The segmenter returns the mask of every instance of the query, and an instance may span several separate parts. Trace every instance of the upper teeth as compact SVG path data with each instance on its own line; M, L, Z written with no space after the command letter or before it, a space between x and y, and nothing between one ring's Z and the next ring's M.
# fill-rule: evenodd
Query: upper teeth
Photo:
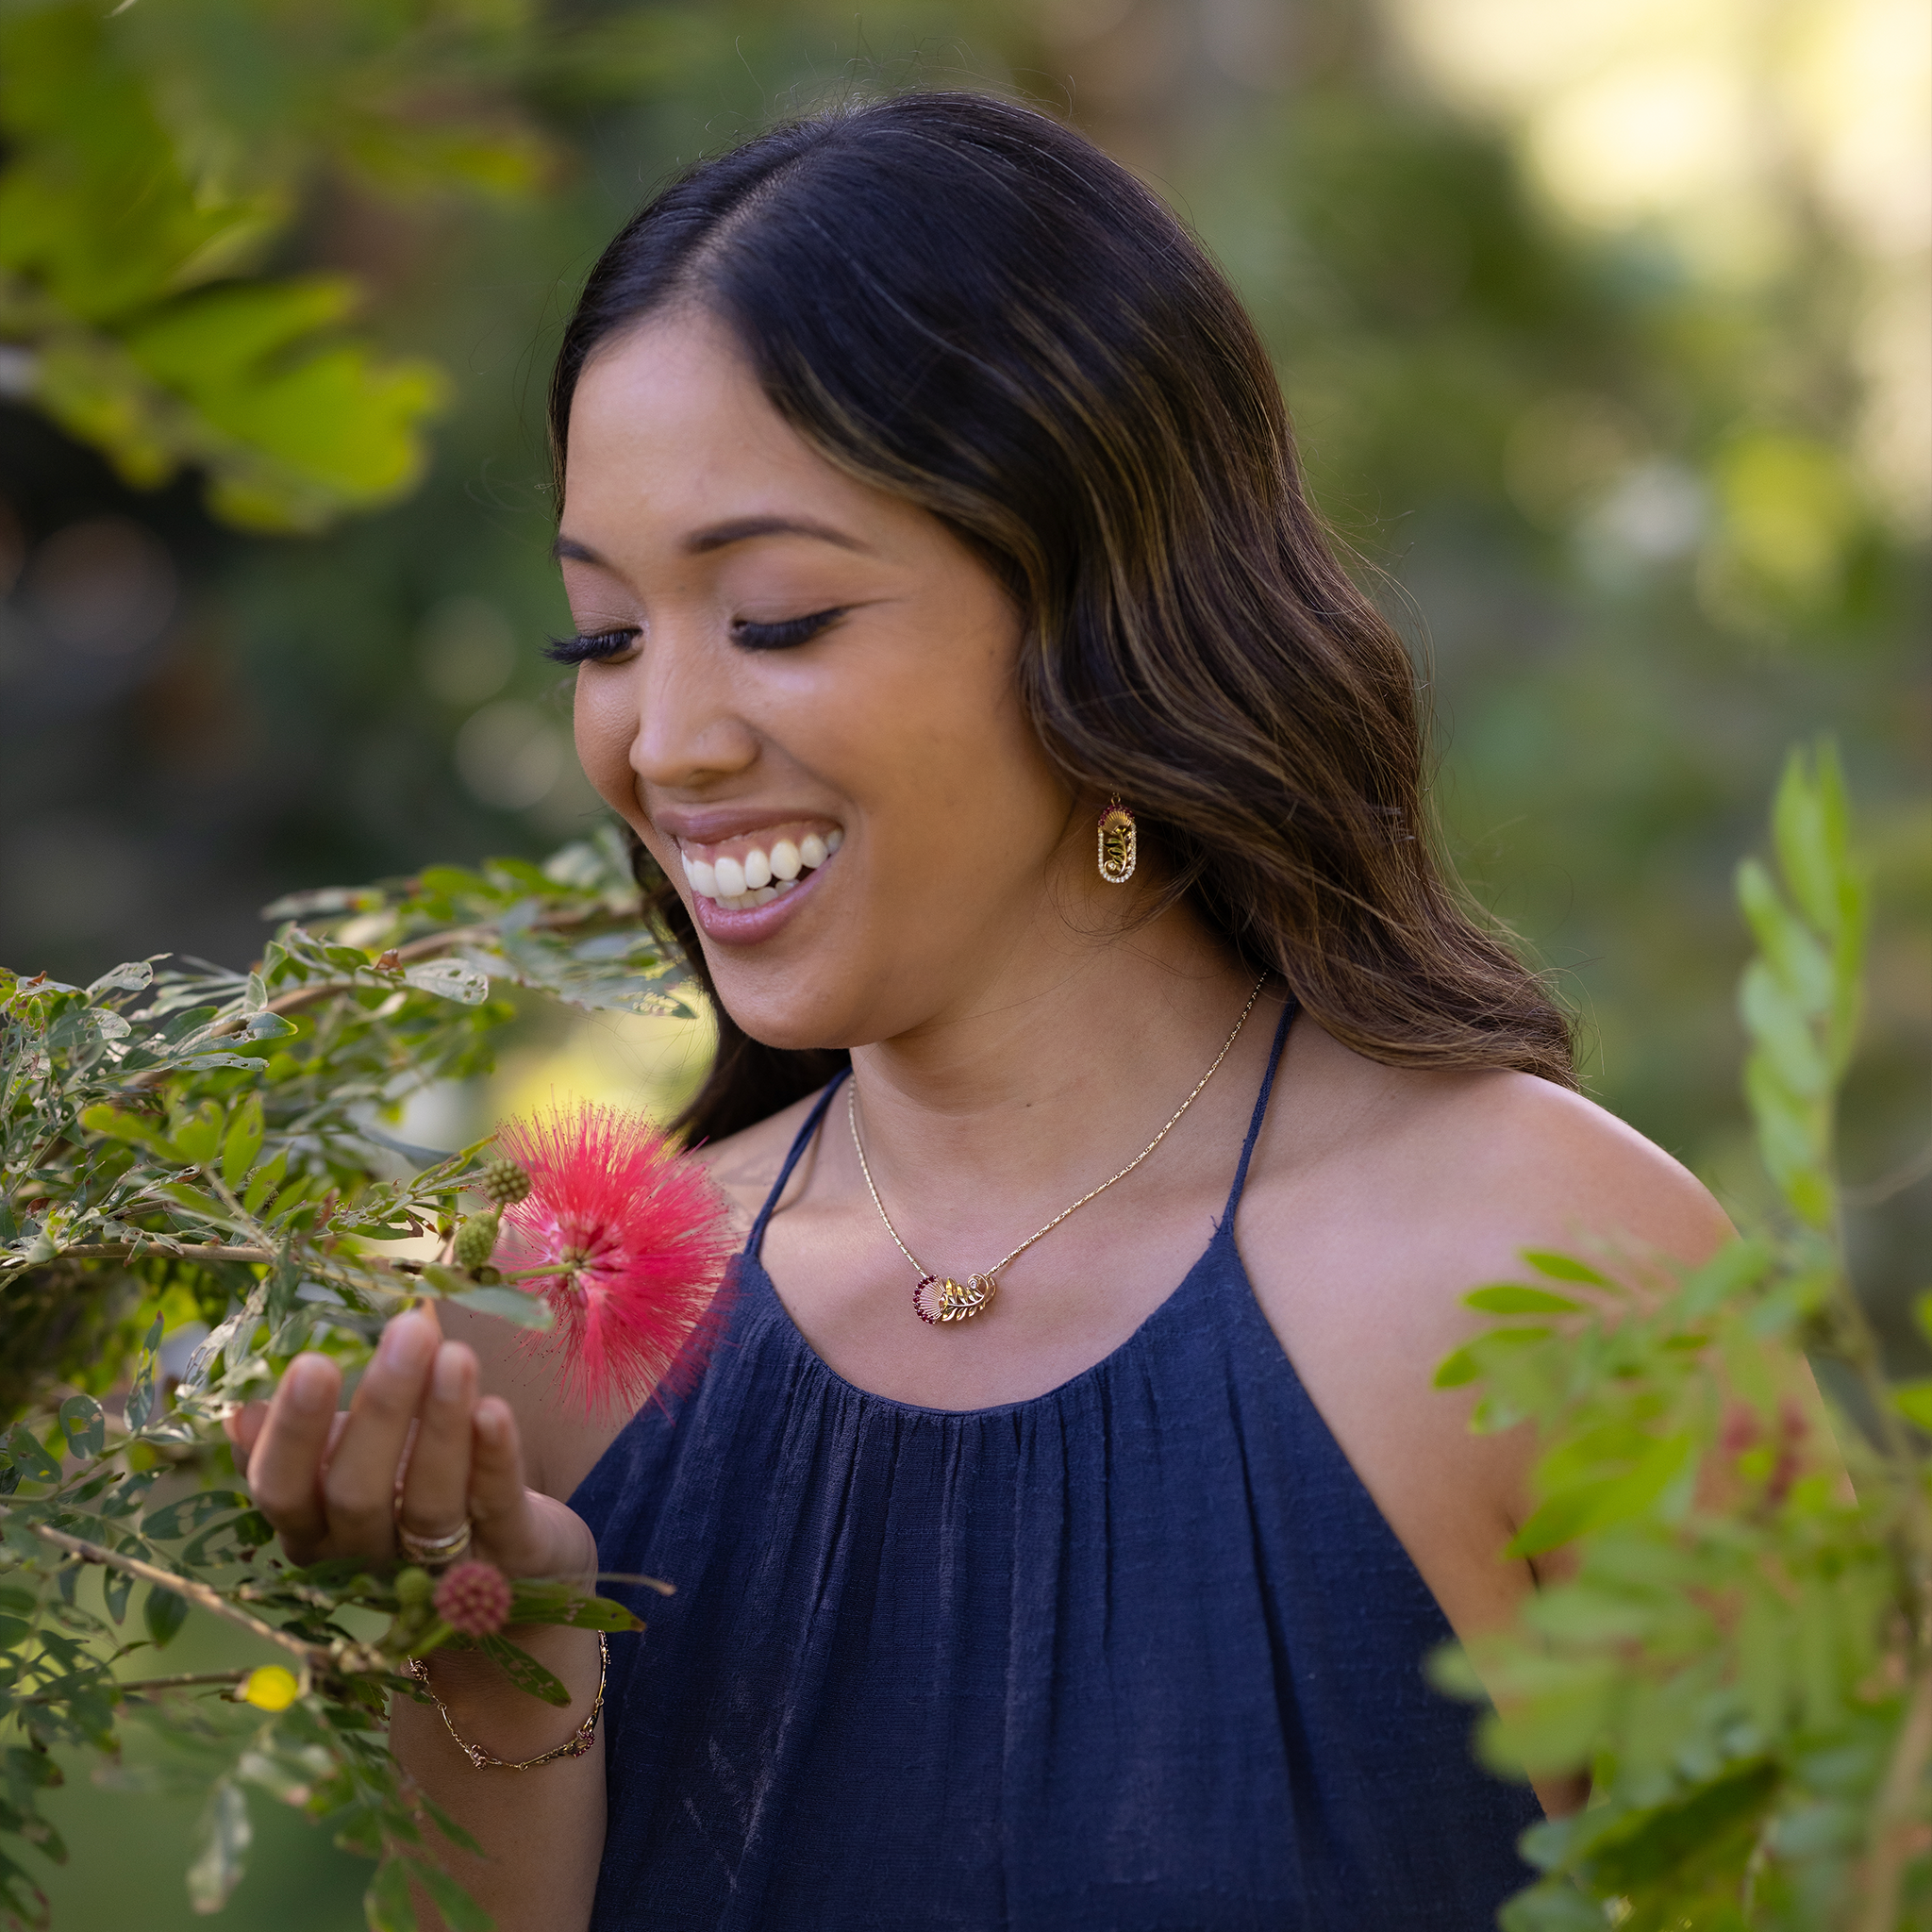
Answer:
M712 862L681 854L684 871L695 891L733 910L767 902L793 887L801 873L821 866L842 843L842 830L834 828L825 834L808 833L796 842L781 837L767 850L756 846L739 858L722 856Z

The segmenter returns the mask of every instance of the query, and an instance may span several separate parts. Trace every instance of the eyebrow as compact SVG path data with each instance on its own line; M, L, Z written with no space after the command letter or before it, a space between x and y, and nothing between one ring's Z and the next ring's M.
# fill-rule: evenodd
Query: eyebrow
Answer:
M703 555L741 542L770 537L795 536L824 541L853 552L870 555L870 547L856 538L830 525L807 519L772 516L755 516L728 521L691 533L683 543L687 554ZM608 568L607 560L588 545L559 535L551 547L554 560L577 560Z

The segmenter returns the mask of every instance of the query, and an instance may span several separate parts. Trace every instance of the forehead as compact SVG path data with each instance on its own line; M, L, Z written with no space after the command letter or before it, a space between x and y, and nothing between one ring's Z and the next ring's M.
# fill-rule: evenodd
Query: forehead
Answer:
M782 419L766 399L750 366L724 326L701 310L687 307L649 319L599 349L582 370L572 403L565 479L566 512L572 519L611 511L689 514L720 507L719 499L753 492L788 498L832 495L849 508L873 495L821 457Z

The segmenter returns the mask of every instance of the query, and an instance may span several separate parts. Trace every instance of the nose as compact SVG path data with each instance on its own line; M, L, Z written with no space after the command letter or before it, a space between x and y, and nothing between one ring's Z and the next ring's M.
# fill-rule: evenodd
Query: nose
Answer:
M758 757L758 738L737 708L727 646L697 626L667 625L649 640L639 657L633 684L638 713L628 758L641 789L678 792L701 791L720 779L742 774Z

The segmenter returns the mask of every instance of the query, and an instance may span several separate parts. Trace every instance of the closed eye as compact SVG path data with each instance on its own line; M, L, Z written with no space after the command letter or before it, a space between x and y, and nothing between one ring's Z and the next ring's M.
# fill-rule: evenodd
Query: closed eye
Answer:
M845 608L841 607L774 623L762 624L741 619L734 622L731 627L734 641L750 650L778 650L803 645L845 614Z
M626 627L594 633L579 634L566 638L553 638L543 655L554 661L568 665L602 660L621 655L631 648L640 634L637 629Z

